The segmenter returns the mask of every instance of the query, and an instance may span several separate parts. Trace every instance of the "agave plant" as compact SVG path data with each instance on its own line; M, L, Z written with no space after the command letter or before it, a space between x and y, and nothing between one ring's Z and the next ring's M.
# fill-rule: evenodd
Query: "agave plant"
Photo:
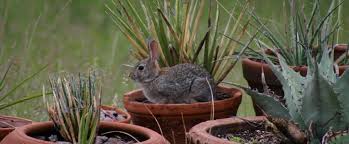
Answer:
M322 140L322 144L344 144L349 143L349 139L348 130L342 131L340 131L334 132L330 130L331 131L328 131L325 135Z
M17 104L30 100L41 97L42 95L41 93L37 94L30 95L22 97L19 99L11 101L12 102L3 103L5 99L13 95L19 88L39 74L41 72L46 69L48 65L47 65L45 66L44 66L34 73L29 76L23 80L19 82L19 83L9 90L0 95L0 110L4 109ZM0 80L0 92L3 92L6 84L6 77L7 77L12 65L12 63L10 63L6 69L1 79ZM46 93L49 94L51 93Z
M94 72L89 72L89 75L85 77L80 74L76 76L71 75L67 74L63 74L59 76L51 76L50 79L51 88L53 93L53 99L52 104L46 100L44 95L44 101L46 102L49 116L54 123L61 136L66 140L74 144L94 144L100 118L100 110L99 108L101 99L100 96L100 88L98 83Z
M256 41L256 45L263 50L270 50L274 53L278 52L285 60L288 65L297 66L307 65L307 55L306 51L312 51L312 54L321 57L321 49L327 48L335 42L338 42L341 24L341 8L344 0L332 0L326 13L322 14L320 7L320 0L313 0L312 12L307 15L305 7L305 1L297 0L285 0L284 7L285 10L284 15L285 21L283 22L285 30L276 29L274 24L271 28L265 24L260 17L258 17L253 11L251 14L256 23L257 27L261 27L260 30L263 36ZM245 52L249 55L258 59L263 59L263 56L254 50ZM272 60L277 64L277 59L274 55L270 55Z
M159 42L161 51L160 64L163 67L167 67L182 63L193 63L201 65L209 71L214 77L217 83L219 83L228 75L238 60L231 62L232 56L239 45L236 41L241 41L245 34L249 20L244 20L245 17L249 17L247 11L249 6L248 2L244 4L235 4L235 7L230 11L224 8L219 1L192 0L194 1L180 0L171 1L167 0L162 1L152 0L128 1L118 0L113 3L114 10L110 5L106 5L108 11L112 16L115 23L121 31L127 38L133 46L133 55L137 60L146 59L148 52L147 39L151 38ZM227 21L224 25L223 29L220 28L221 22L221 13L222 7L228 15ZM240 56L252 41L252 37L243 47ZM208 19L204 19L204 10L208 9ZM208 21L207 27L202 26L202 20Z
M308 132L308 138L311 143L320 143L325 135L328 131L339 131L346 130L349 126L349 93L348 89L349 83L349 70L346 70L340 78L338 75L338 71L334 69L335 66L328 49L324 47L322 56L319 63L314 59L310 58L312 57L309 51L307 55L309 69L306 77L304 77L290 68L283 56L277 53L276 52L280 65L275 65L264 53L264 57L266 61L271 67L273 71L283 86L285 103L281 102L281 100L272 96L272 93L259 93L256 91L244 88L249 95L254 98L257 105L261 108L269 115L273 117L284 118L296 122L301 129Z

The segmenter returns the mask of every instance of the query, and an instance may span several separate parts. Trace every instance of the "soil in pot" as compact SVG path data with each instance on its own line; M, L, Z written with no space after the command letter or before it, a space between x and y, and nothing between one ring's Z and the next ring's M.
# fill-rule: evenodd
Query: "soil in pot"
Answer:
M96 137L95 144L132 144L137 143L138 138L136 141L133 137L123 133L113 132L107 132L105 133L101 133ZM73 144L70 142L68 142L63 139L57 131L51 131L53 132L39 135L30 135L30 136L40 140L47 141L59 144ZM143 138L139 140L142 140L146 138Z
M263 116L259 116L255 117L248 117L240 118L236 117L214 120L203 122L195 126L190 130L188 139L190 144L237 144L241 143L266 144L289 144L298 143L302 144L306 143L305 134L300 131L300 129L293 127L294 125L293 123L289 125L289 123L280 123L279 119L273 120L273 123L267 120L267 118ZM287 121L281 121L284 122L289 122Z
M243 143L264 144L282 144L290 142L288 141L286 137L282 137L274 132L272 128L268 128L265 123L266 122L262 122L257 125L245 125L245 127L238 129L230 127L224 127L216 128L215 132L212 133L216 134L213 136L219 137L219 138L233 142L239 143Z
M143 94L141 90L138 90L127 93L124 97L124 104L126 109L130 114L132 118L132 122L137 125L143 126L151 129L161 134L168 140L172 143L181 144L186 143L186 133L190 128L199 123L212 119L226 118L232 116L236 115L237 110L241 102L242 97L241 93L238 89L230 88L220 86L216 89L221 100L215 100L213 104L210 102L202 102L190 104L154 104L150 103L145 99ZM212 107L214 104L214 112L212 112ZM214 113L214 118L212 117L212 113Z
M155 132L145 128L129 124L122 123L108 122L105 121L100 123L98 135L95 142L97 144L130 144L140 142L144 144L169 144L162 136ZM1 141L0 144L18 143L33 144L51 144L55 143L66 144L71 144L65 141L54 128L53 122L38 122L17 129L10 134Z
M32 121L25 119L16 117L6 116L1 116L0 114L0 141L7 135L15 129L15 127L18 127L26 125L32 123Z

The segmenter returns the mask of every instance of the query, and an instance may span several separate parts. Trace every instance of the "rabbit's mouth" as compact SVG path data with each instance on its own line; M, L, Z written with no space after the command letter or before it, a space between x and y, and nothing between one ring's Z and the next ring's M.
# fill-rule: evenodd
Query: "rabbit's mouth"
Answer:
M129 73L129 78L130 78L134 81L136 81L136 75L133 73Z

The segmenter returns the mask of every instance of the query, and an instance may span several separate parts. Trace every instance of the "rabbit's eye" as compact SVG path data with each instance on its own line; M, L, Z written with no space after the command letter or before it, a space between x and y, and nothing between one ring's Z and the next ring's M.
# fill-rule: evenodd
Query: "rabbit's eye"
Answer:
M142 71L143 69L144 71L144 67L145 66L142 65L138 66L138 70Z

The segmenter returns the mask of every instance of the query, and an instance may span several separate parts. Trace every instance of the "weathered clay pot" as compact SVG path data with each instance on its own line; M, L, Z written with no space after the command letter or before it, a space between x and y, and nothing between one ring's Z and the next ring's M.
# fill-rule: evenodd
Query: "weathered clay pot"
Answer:
M129 113L122 110L113 106L109 106L103 105L99 107L104 110L110 110L114 111L118 114L124 117L125 119L120 121L116 121L114 122L126 123L130 123L131 121L131 115Z
M222 139L215 136L213 135L217 135L223 132L232 132L236 130L249 128L249 124L245 121L241 119L234 117L236 118L230 118L215 120L207 121L199 124L195 126L190 130L189 135L189 143L192 144L239 144L237 143ZM255 117L244 117L244 119L249 121L258 123L266 120L267 119L263 116L259 116Z
M35 123L18 128L11 133L3 139L4 140L0 142L0 144L55 144L52 142L40 140L32 137L30 136L36 135L52 133L54 131L54 127L53 122L38 122L36 123ZM122 123L108 122L102 122L100 123L99 132L103 133L111 131L122 131L132 135L133 136L137 138L143 144L168 144L168 143L162 136L155 132L149 129L142 127L129 124Z
M7 116L0 115L0 141L7 135L11 132L17 127L23 126L29 124L33 123L32 122L31 120L15 117Z
M147 127L160 133L164 135L166 139L173 143L180 144L184 144L186 140L185 134L190 128L199 123L212 119L211 115L212 113L212 107L214 104L214 119L225 118L236 115L237 110L241 102L242 94L238 89L230 88L220 86L216 88L218 92L222 92L227 94L231 97L223 100L218 100L213 103L209 102L205 102L189 104L154 104L144 103L136 101L138 99L144 97L142 90L136 90L125 94L124 99L124 105L127 111L130 113L132 121L134 124L142 126Z
M273 73L271 69L268 64L248 58L246 58L242 60L243 75L251 89L256 89L261 92L263 91L263 87L261 77L262 69L263 69L265 77L266 83L271 91L272 91L277 95L282 96L284 95L281 83L279 82L277 78ZM335 52L334 56L336 60L342 53L346 52L347 46L348 45L337 45L335 48ZM306 76L307 72L307 66L291 66L296 72L300 72L301 76ZM339 66L339 74L342 74L349 66L347 65L342 65L344 66ZM256 115L262 115L262 113L259 108L255 105L254 105L256 113Z

